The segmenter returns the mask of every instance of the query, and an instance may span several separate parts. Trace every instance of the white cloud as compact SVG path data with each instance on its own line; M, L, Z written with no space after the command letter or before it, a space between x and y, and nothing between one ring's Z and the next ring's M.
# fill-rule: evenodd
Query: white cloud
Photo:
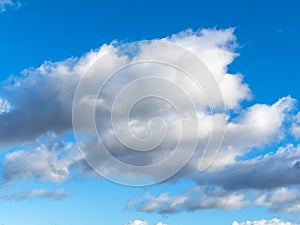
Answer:
M133 221L128 222L130 223L123 224L126 225L148 225L148 222L147 221L135 220Z
M4 158L3 165L3 175L4 181L9 183L14 181L34 178L41 181L61 182L66 180L70 175L71 171L71 167L76 163L82 159L80 154L75 147L73 143L64 143L56 142L57 140L52 141L56 141L52 144L50 134L47 138L48 144L37 144L39 145L28 149L17 150L6 154Z
M271 143L277 143L285 137L285 121L291 116L291 112L295 104L295 99L288 96L280 99L272 105L257 104L245 109L232 121L227 122L225 137L220 151L214 162L208 170L223 169L227 166L237 163L236 158L245 154L253 148L263 148Z
M297 225L291 222L285 222L280 219L274 218L270 220L258 220L252 221L240 222L240 223L235 221L231 224L234 225Z
M237 55L234 51L237 44L233 29L218 30L214 29L205 29L194 32L190 30L162 39L188 49L201 59L213 73L215 79L223 94L226 110L211 115L206 111L208 104L205 97L190 80L185 80L180 73L168 68L157 67L152 72L162 77L166 77L175 83L187 87L191 97L198 100L196 116L191 115L188 108L183 108L183 117L179 118L172 105L151 99L134 107L129 121L118 117L117 128L130 126L131 134L124 137L127 141L133 134L137 137L146 137L151 133L149 123L153 117L164 119L165 124L153 124L153 130L160 134L166 124L168 133L165 140L156 150L147 152L143 155L130 151L120 143L115 136L110 123L110 107L117 92L128 83L131 76L125 76L118 80L113 80L95 106L99 113L95 123L100 126L99 135L114 157L123 162L135 165L147 165L164 160L177 144L181 119L191 127L199 122L199 139L193 130L186 130L180 151L182 157L190 148L189 143L196 140L205 143L210 137L213 120L217 124L216 131L222 133L223 118L225 117L227 128L220 154L203 177L198 170L202 152L200 147L195 153L193 158L181 172L172 181L183 177L187 177L197 182L197 187L177 196L170 196L167 192L156 197L148 196L136 207L141 211L165 213L172 213L184 210L190 211L209 208L230 209L239 208L249 204L244 200L245 194L242 190L255 189L265 190L280 187L288 187L300 184L299 175L299 147L290 146L279 148L276 152L266 154L267 148L284 140L287 128L297 137L299 124L299 113L295 118L291 128L288 123L293 116L295 101L292 97L283 97L273 104L255 104L245 109L241 103L251 98L251 92L242 75L229 73L228 67ZM92 65L96 64L87 81L85 92L100 88L97 82L105 77L106 72L134 62L146 56L156 57L164 54L179 61L183 60L181 55L160 51L154 40L146 44L141 44L141 50L135 58L118 54L115 44L105 45L78 58L73 58L58 62L46 62L38 68L24 70L22 76L12 77L7 80L0 93L0 148L20 146L17 150L6 153L3 164L3 179L8 182L25 179L37 179L41 181L61 182L67 180L71 175L73 167L78 167L82 161L80 154L74 150L74 143L65 143L57 147L51 147L51 138L47 137L42 143L36 144L41 136L50 133L60 136L72 131L72 104L77 85ZM97 157L92 153L85 156L96 162L109 173L114 173L120 176L127 174L139 177L150 174L143 168L136 172L112 167L105 156ZM79 132L89 132L90 110L96 98L88 94L81 99L80 110L83 116L79 120ZM94 151L97 145L96 138L79 140L83 147ZM251 159L240 159L254 148L262 149L262 153ZM185 99L178 92L171 92L170 96L185 104ZM158 168L151 178L155 180L166 172ZM267 195L260 204L274 209ZM110 53L105 62L97 62L98 58ZM147 88L158 88L163 86L149 82ZM125 112L125 107L119 106L117 111L119 115ZM172 169L177 167L178 161L166 165ZM141 88L137 86L133 94L141 92ZM222 104L222 98L214 99L218 104ZM205 94L214 96L214 90ZM202 161L210 161L205 157ZM166 92L170 91L160 88Z
M74 94L79 81L92 64L96 62L99 58L107 53L111 53L107 63L100 63L88 81L85 92L99 87L96 81L105 77L105 71L120 67L136 60L143 59L146 55L156 57L162 54L161 49L157 47L154 41L147 44L142 44L141 52L134 59L118 55L114 45L103 45L99 50L88 53L78 59L69 59L55 63L47 62L37 69L24 70L24 77L12 77L8 80L4 89L5 96L15 107L7 113L0 115L0 145L5 146L21 145L25 142L33 141L38 137L48 132L61 133L72 131L72 106ZM249 98L250 92L247 85L243 83L241 76L237 74L228 74L227 67L236 56L234 52L235 38L233 29L219 30L209 29L195 32L189 31L164 39L183 47L187 45L190 50L206 63L209 68L214 72L215 78L224 96L227 108L232 109L238 108L240 102ZM101 130L99 136L103 138L103 142L110 146L115 156L130 163L150 163L163 160L173 149L178 142L180 124L176 110L170 110L170 104L159 104L154 100L149 101L136 110L135 120L130 129L139 137L147 135L149 131L148 126L149 122L153 116L160 116L167 121L168 133L167 140L159 147L155 153L149 152L144 157L138 154L139 160L135 160L138 155L129 153L124 155L125 148L116 139L108 122L110 117L107 105L111 105L116 91L126 83L128 79L123 79L113 82L97 106L100 113L96 121ZM185 85L190 92L191 97L197 100L202 107L208 104L198 87L172 68L157 67L153 73L164 76L178 84ZM183 108L184 115L182 119L188 124L190 128L199 122L207 124L205 131L201 126L203 142L208 140L211 129L211 120L201 108L198 113L203 115L203 121L198 121L197 115L192 117L188 108ZM89 96L85 96L80 107L81 113L79 131L86 131L91 106L87 105ZM187 150L193 149L190 144L197 141L196 133L192 129L182 134L186 135L181 139L183 157ZM178 92L166 92L183 105L187 102ZM168 57L172 57L178 61L182 61L181 55L164 52ZM118 120L118 126L128 125L128 121ZM156 133L162 133L163 125L155 128ZM158 84L147 83L150 88L157 88ZM100 166L105 165L105 157L96 162L104 162ZM210 90L208 95L216 96L214 91ZM95 146L93 142L84 144L88 146ZM170 168L177 167L176 161ZM219 105L223 99L216 99ZM119 113L123 112L124 108L119 108ZM132 136L126 137L126 141L130 140ZM135 91L140 92L140 86ZM140 170L141 174L148 172ZM212 114L212 118L218 117ZM161 171L155 174L160 175ZM233 90L233 94L228 92Z

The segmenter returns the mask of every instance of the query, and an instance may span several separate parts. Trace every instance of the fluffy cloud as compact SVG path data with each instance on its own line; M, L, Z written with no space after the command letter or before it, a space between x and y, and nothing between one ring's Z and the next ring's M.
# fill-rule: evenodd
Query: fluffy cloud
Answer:
M85 73L99 58L107 53L111 53L110 62L105 69L117 68L149 55L157 56L161 53L154 44L150 44L143 47L141 52L137 59L126 59L116 54L116 48L112 45L103 45L99 50L91 52L78 59L69 59L55 63L47 62L39 68L35 69L25 70L22 77L11 77L7 82L5 93L9 102L13 103L14 109L10 112L0 117L0 121L8 121L5 123L1 123L0 132L2 138L1 144L15 144L24 141L29 141L48 131L60 132L72 129L71 117L72 102L77 85L80 79ZM174 35L166 40L184 47L189 44L188 49L197 55L200 59L206 63L210 70L215 71L215 78L219 84L225 101L227 107L232 108L237 107L239 102L248 98L250 91L239 75L231 74L226 73L226 68L235 56L232 43L235 39L232 28L227 30L204 30L197 32L186 31L178 35ZM86 89L92 89L97 80L104 76L105 71L100 67L94 74ZM100 100L105 103L112 100L114 90L123 84L121 80L111 86L107 98ZM237 94L228 94L229 90L233 91L244 90ZM195 92L195 97L201 98L198 92ZM158 68L159 72L163 73L168 71L162 71L163 68ZM183 59L175 58L179 56L174 55L175 59L179 61ZM19 123L23 125L24 129L20 129ZM222 82L228 83L222 86ZM223 81L228 79L233 81Z
M240 163L236 161L237 157L243 156L254 148L262 148L272 143L277 143L285 137L285 124L287 120L291 115L291 112L295 104L295 99L288 96L280 99L272 105L256 104L242 111L237 117L232 120L227 122L226 131L221 149L213 164L210 166L209 170L223 169L231 165L235 165ZM245 162L239 162L242 164Z
M188 99L181 90L169 89L161 82L149 81L143 86L133 84L128 96L134 96L148 89L158 90L171 99L176 99L177 108L161 99L150 98L133 106L127 118L123 119L129 104L125 95L117 95L127 85L149 69L147 64L137 66L134 72L129 66L122 76L115 76L108 80L101 93L95 96L94 91L99 89L99 83L107 78L107 72L116 70L123 66L131 65L143 59L168 57L179 64L186 63L192 67L198 67L197 63L186 62L185 54L175 52L162 52L157 40L138 44L126 54L120 53L116 43L105 45L78 58L73 58L58 62L46 62L38 68L24 70L21 76L11 76L0 90L0 149L13 148L5 155L3 163L3 179L7 182L32 178L42 181L61 182L70 178L73 169L82 167L82 159L74 143L65 139L61 142L53 141L49 134L62 138L73 129L72 119L78 123L74 131L82 134L82 138L78 142L86 159L97 164L104 174L130 175L132 179L144 177L158 181L169 170L177 172L178 166L193 148L192 142L199 142L192 158L183 170L173 178L173 182L185 176L196 182L197 186L178 196L171 196L166 193L156 197L149 195L134 205L138 210L147 212L174 213L182 210L191 211L210 208L229 209L239 208L249 204L245 199L246 190L251 189L267 190L280 187L288 187L299 184L299 147L291 145L266 154L267 148L284 140L287 129L297 138L299 124L298 115L294 116L295 99L291 97L283 97L272 105L258 104L243 108L242 102L251 99L251 92L242 75L229 73L228 67L235 57L236 38L233 29L218 30L212 29L205 29L194 32L190 30L162 39L162 41L175 44L188 50L204 62L213 75L223 97L218 96L214 89L207 88L207 93L202 93L190 79L185 79L184 73L160 64L152 68L151 73L158 77L185 88L188 93ZM158 168L151 173L143 167L133 171L134 166L148 165L163 162L178 144L178 139L183 144L179 146L179 157L162 169ZM213 145L204 150L213 129L218 139L223 138L224 126L226 126L224 141L217 158L204 174L199 172L200 163L209 166L214 158L215 149L219 150L216 139L211 138ZM117 160L134 165L126 170L111 163L105 153L97 154L99 137L104 145ZM73 96L82 80L86 77L83 90L86 94L79 99L78 104L79 117L72 117ZM137 141L141 148L147 148L147 144L159 143L161 137L167 138L156 147L154 151L140 152L129 150L132 138ZM257 204L269 207L274 211L276 201L268 194L257 200ZM95 122L99 136L88 136L92 126L90 117L95 117ZM189 98L197 99L196 110L194 114L186 103ZM123 96L122 104L114 105L114 98ZM187 126L181 138L180 122ZM111 124L111 112L116 116L116 124ZM254 149L256 152L254 157L244 157ZM215 113L209 113L208 107L211 102ZM224 100L226 110L220 110ZM116 136L115 128L119 130L120 136ZM211 97L214 101L208 102L207 97ZM95 114L91 114L92 108L96 110ZM178 108L183 112L179 117ZM290 118L295 118L290 126ZM129 127L130 132L124 132ZM46 137L40 142L40 137Z
M136 203L134 200L129 201L128 206L135 205L138 211L147 212L157 212L163 214L167 214L174 213L182 211L193 211L201 209L210 209L214 208L223 209L238 209L244 206L250 204L244 199L244 195L238 192L234 192L226 191L220 188L211 186L207 187L197 186L180 195L170 197L168 193L164 193L157 197L154 197L148 194L143 199L139 199Z
M248 221L239 223L239 222L234 221L232 224L233 225L297 225L291 222L285 222L280 219L274 218L271 220L264 220Z
M51 191L44 189L34 189L34 190L23 192L8 194L2 195L1 198L5 200L25 200L31 198L49 198L57 200L60 200L71 197L73 195L70 193L66 193L64 189L58 189Z
M37 69L31 69L23 71L23 77L10 77L3 88L3 95L14 107L8 112L0 115L0 144L4 147L19 145L33 141L48 132L53 132L59 135L72 130L72 104L76 88L80 80L91 66L96 62L95 70L91 72L85 87L86 95L80 100L79 111L81 111L78 129L75 131L90 132L85 128L91 123L87 120L90 116L91 103L94 103L93 96L88 95L89 91L99 88L97 81L105 78L105 71L109 71L148 57L157 57L161 55L161 50L155 41L140 44L141 50L135 58L120 55L114 45L103 45L99 50L91 52L77 59L70 59L55 63L47 62ZM158 103L155 99L140 104L134 112L134 118L130 121L131 129L137 137L144 137L149 135L149 122L154 117L160 116L166 122L168 130L167 138L155 152L148 152L143 155L130 151L118 142L110 123L110 112L108 108L113 102L116 92L130 81L136 77L127 75L128 79L120 79L115 81L104 91L104 95L98 99L96 123L101 129L99 135L107 146L112 150L112 154L118 159L127 163L134 163L138 162L142 165L161 161L169 155L177 144L180 131L180 122L176 110L170 110L171 105ZM214 75L224 97L225 104L228 109L237 109L240 102L250 97L250 91L239 74L228 74L227 67L237 55L233 52L235 45L234 29L218 30L202 30L197 32L187 31L162 40L187 48L205 62ZM193 116L186 106L186 99L178 92L164 92L181 104L183 120L190 129L200 122L207 125L205 129L201 129L203 143L209 139L209 135L212 128L212 120L222 116L207 115L203 108L208 106L205 98L196 85L173 68L158 66L151 72L165 76L174 83L179 83L190 92L190 97L197 100L202 107ZM198 140L196 128L182 133L186 136L180 139L182 143L180 151L184 159L187 151L192 152L193 146ZM184 58L182 54L176 54L169 52L163 52L168 57L181 64ZM158 123L154 133L159 138L164 131L162 124ZM128 121L120 118L116 127L121 129L128 126ZM163 86L159 87L160 83L154 83L148 82L146 87L164 90ZM102 156L94 161L103 162L100 166L108 167L112 165L105 164L106 158ZM173 166L170 163L170 170L178 171L178 163L175 159ZM88 141L80 146L96 146L92 138ZM96 60L105 54L107 63L100 63ZM208 89L207 95L216 96L215 91ZM118 107L118 115L122 114L126 108ZM216 98L217 104L222 104L222 98ZM129 136L124 136L126 143L133 137ZM142 92L137 85L136 93ZM11 152L7 159L9 161L13 154ZM199 122L198 115L204 115ZM147 174L147 171L141 170L141 174ZM160 175L160 171L153 175ZM140 74L137 68L136 75ZM222 128L219 135L221 139ZM94 154L90 157L94 160Z

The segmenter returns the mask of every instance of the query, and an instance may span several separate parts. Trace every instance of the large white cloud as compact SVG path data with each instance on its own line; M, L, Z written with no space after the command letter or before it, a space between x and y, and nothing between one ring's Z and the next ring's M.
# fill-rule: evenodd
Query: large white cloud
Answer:
M47 62L38 68L25 70L22 77L10 77L3 88L3 94L13 106L10 111L0 115L0 145L7 147L31 142L48 132L53 132L59 135L72 130L72 104L75 91L79 81L90 67L96 62L101 65L97 60L107 53L111 54L104 65L104 67L98 66L92 75L86 87L87 92L95 88L96 80L104 76L107 69L118 68L135 60L118 55L115 45L103 45L100 49L86 54L78 59L68 59L57 63ZM224 97L225 103L228 109L238 108L240 102L250 97L250 92L248 86L242 82L241 75L229 74L226 68L236 55L234 52L235 38L233 29L219 30L186 31L163 40L185 47L204 61L213 73L216 80ZM161 117L168 122L168 139L160 147L156 153L150 152L143 157L139 154L139 160L136 160L136 155L128 153L124 154L124 146L120 146L114 135L108 122L107 105L112 103L112 98L118 88L125 84L127 79L121 79L113 83L104 97L99 99L97 107L100 114L96 121L101 128L100 135L105 143L111 147L113 153L118 159L127 160L126 162L133 162L148 163L162 160L169 154L178 141L179 127L179 121L175 111L170 111L170 104L157 104L156 100L149 101L136 110L136 118L131 124L131 128L138 137L147 136L149 120L159 112ZM152 73L163 74L183 86L190 84L191 97L199 100L201 104L205 99L193 83L185 80L172 69L159 67ZM196 115L203 115L200 122L206 126L200 128L203 141L208 140L211 128L212 119L216 115L207 115L199 110ZM144 44L136 59L141 59L147 55L156 57L162 54L161 49L154 44ZM183 108L184 115L182 120L191 127L199 122L197 117L191 116L188 108ZM191 131L185 133L185 137L181 140L186 147L190 143L197 141L197 135ZM172 57L179 62L183 60L182 55L169 52L164 52L168 57ZM87 104L91 98L87 95L82 100L81 110L89 109ZM84 130L88 122L83 115L79 122ZM118 126L127 125L128 121L120 120ZM178 95L176 99L184 104L185 100ZM149 88L153 88L159 84L149 84ZM86 146L93 146L95 142L89 142ZM184 154L190 147L180 150ZM241 93L230 94L228 90ZM9 161L13 153L9 154L7 160ZM156 127L155 132L160 131L160 127ZM215 96L212 89L209 95ZM217 99L221 105L223 99ZM169 168L176 168L176 163ZM175 93L165 92L170 95ZM105 162L105 158L99 160Z
M213 74L223 96L226 110L212 114L208 114L206 98L191 81L182 78L182 74L169 68L157 67L151 72L164 76L175 83L187 88L191 97L199 101L196 116L192 116L188 107L184 108L182 120L191 127L199 122L199 137L191 130L186 131L182 140L181 153L182 159L190 148L189 143L196 140L204 144L210 137L213 121L216 126L216 132L222 134L223 117L227 127L223 145L217 158L205 173L199 173L199 162L210 162L211 154L202 158L202 149L196 151L192 159L183 170L173 178L173 182L183 177L188 177L198 184L181 195L171 196L167 193L155 197L150 195L133 205L139 210L149 212L172 213L184 210L190 211L211 208L228 209L239 208L249 204L245 197L247 189L258 189L263 191L280 187L288 187L299 184L299 147L289 145L267 155L267 148L284 140L287 130L298 138L299 116L293 114L296 100L291 97L284 97L271 105L260 103L244 108L242 102L251 99L251 92L242 75L230 73L227 68L237 55L234 50L237 45L233 29L218 30L214 29L205 29L194 32L190 30L161 39L187 49L201 59ZM115 69L147 56L156 57L165 54L179 63L183 60L182 55L168 52L161 52L155 41L143 45L136 58L129 57L136 53L134 48L127 58L118 53L116 44L105 45L78 58L73 58L58 62L46 62L38 68L24 70L21 76L12 76L5 83L0 94L0 149L18 146L17 150L12 150L4 156L2 176L6 182L33 178L41 181L64 182L72 175L72 168L86 169L80 155L72 141L64 140L64 136L72 130L72 104L77 85L91 67L96 70L91 72L86 87L87 92L98 88L97 81L105 78L105 71ZM139 77L138 69L134 75L115 79L103 95L99 97L96 106L98 115L95 120L99 128L99 135L114 157L121 161L139 166L161 161L172 152L178 141L180 119L171 105L156 99L149 99L132 109L133 118L128 121L121 118L117 121L119 128L130 126L131 131L136 137L145 138L153 131L160 133L163 129L160 123L152 123L149 130L149 121L158 116L163 119L168 129L167 139L154 151L146 152L142 155L128 149L121 144L114 135L110 122L110 107L117 91L129 82L127 78ZM142 168L137 171L112 168L105 156L97 157L92 154L85 156L99 163L108 173L127 174L138 177L148 175L148 171ZM89 120L84 116L95 102L95 96L86 95L81 100L81 116L79 122L80 131L88 131ZM277 202L264 192L264 199L260 199L259 205L270 207L274 212ZM182 104L186 102L179 92L170 93L162 88L168 94ZM84 143L85 148L94 150L97 143L93 137ZM49 134L61 137L64 141L54 144ZM163 169L151 174L153 180L165 173ZM256 156L252 158L242 158L255 148ZM149 82L146 88L156 88L162 85ZM179 162L175 161L167 165L172 171ZM105 62L97 61L107 53L111 53ZM118 106L118 115L124 113L127 109ZM14 196L17 198L36 194L28 193ZM39 192L41 196L51 196L46 192ZM214 90L209 90L207 95L214 96ZM220 106L223 99L215 99ZM39 144L39 139L43 136L47 137ZM137 86L134 93L142 92ZM290 118L295 118L290 126ZM124 135L125 140L131 137ZM261 153L257 153L257 149L261 149Z

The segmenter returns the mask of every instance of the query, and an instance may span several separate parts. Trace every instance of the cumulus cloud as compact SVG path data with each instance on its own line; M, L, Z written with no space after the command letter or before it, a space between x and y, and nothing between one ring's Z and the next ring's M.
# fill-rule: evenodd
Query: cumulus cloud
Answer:
M25 200L31 198L49 198L57 200L60 200L71 197L72 195L72 193L66 193L64 189L49 190L43 189L34 189L34 190L23 192L14 193L10 194L5 194L0 197L4 200Z
M244 195L238 192L226 191L218 187L208 186L198 186L191 189L180 195L175 196L171 196L167 193L163 193L157 197L152 196L149 194L140 199L136 201L133 199L129 201L128 206L134 205L138 211L147 212L157 212L163 214L169 214L178 212L183 211L193 211L201 209L213 209L213 208L230 210L228 209L238 209L244 207L250 203L244 199Z
M225 136L220 151L213 164L209 168L209 170L215 170L222 169L231 165L237 164L236 158L242 156L254 148L262 148L262 149L272 143L277 143L285 137L286 130L285 127L287 119L291 116L291 112L295 104L295 99L288 96L280 99L272 105L256 104L241 111L240 115L232 120L228 119Z
M55 63L47 62L39 68L26 70L23 73L24 77L12 77L7 81L6 90L6 95L9 99L7 100L15 106L11 112L1 116L0 121L8 121L5 123L1 123L0 132L2 138L0 143L15 144L24 141L29 141L48 131L59 132L72 129L71 116L72 102L76 87L80 79L91 65L96 62L99 58L107 53L113 53L107 67L117 68L125 64L130 63L138 59L124 59L124 57L117 55L114 45L103 45L99 50L91 52L78 59L69 59ZM215 71L215 78L219 84L228 78L237 80L233 82L229 82L224 88L220 85L225 101L232 102L226 106L230 108L236 107L240 101L247 99L250 91L247 85L243 83L241 77L238 75L226 73L226 67L232 61L235 56L232 45L235 39L232 28L227 30L205 30L197 32L186 31L178 35L174 35L166 40L184 47L188 43L190 50L206 63L210 70ZM138 58L142 58L146 55L153 55L154 57L162 53L154 45L150 44L144 47ZM105 72L100 68L95 73L86 89L92 89L95 84L97 79L101 79ZM110 87L110 91L107 98L101 99L104 103L112 100L113 94L113 90L124 84L121 81L116 81L122 83L116 83ZM242 93L236 94L228 94L228 90L235 91L241 89L246 90ZM23 125L24 129L20 129L19 123Z
M49 134L61 137L72 131L72 109L74 96L82 78L86 78L84 89L85 95L76 102L81 116L75 118L78 125L74 131L82 134L82 139L78 140L79 146L88 152L82 151L85 158L103 168L105 173L120 175L124 174L157 180L167 172L159 168L153 173L142 167L138 170L124 169L111 165L106 154L98 154L98 138L100 137L104 146L110 150L110 154L118 160L135 166L148 165L164 161L177 145L180 134L180 122L184 122L189 129L184 130L179 151L179 158L168 164L166 169L177 171L177 166L192 148L191 143L198 142L197 148L192 158L183 170L174 177L172 181L186 176L196 182L197 186L178 196L170 196L167 192L156 197L149 195L131 205L143 212L174 213L182 210L191 211L210 208L229 209L240 208L250 203L246 199L244 190L251 189L267 190L280 187L288 187L299 184L299 147L291 145L266 154L267 148L284 140L287 130L298 138L299 114L294 117L295 99L289 96L285 97L270 105L262 103L243 108L241 103L251 99L251 92L242 75L228 72L228 67L237 55L235 51L237 44L233 29L218 30L214 29L204 29L197 31L188 30L162 39L137 44L125 54L119 51L116 43L105 45L78 58L72 58L57 62L46 62L38 68L25 69L20 76L12 76L4 84L0 93L0 149L13 148L5 155L3 163L3 181L8 182L33 178L41 181L62 182L70 177L74 168L82 167L82 158L72 141L64 140L60 142L53 141ZM163 82L147 82L145 86L132 85L131 96L149 89L157 90L179 103L182 114L181 118L172 105L160 99L150 98L133 106L130 115L125 119L121 116L127 113L127 98L118 105L114 105L114 98L127 95L117 95L128 84L149 69L147 64L137 66L134 72L129 66L122 76L116 76L111 78L101 93L93 94L99 87L99 83L105 79L108 71L114 71L122 66L131 65L146 58L167 56L179 64L185 60L184 55L176 52L162 52L158 41L164 41L187 49L204 62L213 75L222 95L217 96L214 89L208 89L204 95L190 79L185 79L182 71L156 64L151 73L159 77L186 88L191 99L197 99L195 115L186 104L186 100L180 91L171 91L163 86ZM199 163L211 162L213 155L202 153L213 129L222 139L226 124L226 131L223 144L215 161L204 173L199 173ZM130 139L134 136L144 148L148 136L158 143L162 136L166 138L152 151L145 152L129 151ZM268 207L275 211L269 194L257 200L257 204ZM213 97L214 113L209 114L207 97ZM98 133L97 137L88 135L95 122ZM262 151L253 157L244 157L254 149ZM121 138L116 136L113 128L120 129ZM116 116L116 124L111 124L111 113ZM209 147L206 152L211 152L215 146ZM91 108L95 108L95 114L91 114ZM91 125L90 117L96 117ZM123 132L127 126L131 132ZM220 111L224 101L225 110ZM158 117L165 122L153 119ZM290 118L295 118L290 125ZM40 142L40 137L46 137ZM128 145L123 144L124 139Z
M234 221L232 224L233 225L297 225L291 222L286 222L281 220L281 219L274 218L270 220L257 220L253 221L239 222Z
M94 102L93 97L88 95L89 91L99 88L97 81L105 78L105 71L121 67L150 56L157 57L161 55L161 50L155 41L140 44L141 50L135 58L119 54L113 44L103 46L98 50L88 53L80 58L75 58L55 63L47 62L35 69L23 70L23 77L12 77L6 81L2 94L14 107L8 112L0 115L0 145L6 147L25 144L32 141L48 132L53 132L59 135L72 130L72 104L76 88L80 80L91 66L96 62L96 67L89 78L85 87L86 95L80 101L79 109L82 113L79 122L78 130L84 132L89 123L90 104ZM123 162L147 164L163 160L173 149L177 145L180 125L178 116L175 110L170 110L170 104L158 104L155 99L140 105L138 110L134 111L134 118L130 121L131 129L137 137L144 137L149 135L149 120L154 117L159 116L168 123L168 135L166 141L158 148L156 153L151 152L137 155L132 152L126 152L127 148L120 144L111 128L108 106L112 104L115 94L134 77L125 76L129 79L120 79L115 81L104 91L104 95L98 99L97 108L99 115L96 119L97 127L101 127L99 136L103 138L103 143L112 149L112 154ZM237 109L240 102L250 97L250 91L239 74L228 74L227 67L236 56L234 52L235 38L233 29L219 30L201 30L196 32L188 31L163 39L165 41L185 47L201 59L213 73L223 95L226 107L230 109ZM175 83L179 83L191 91L191 97L199 100L199 105L204 104L194 116L190 114L189 108L183 108L183 120L192 127L197 123L206 124L207 128L201 129L203 142L209 138L212 120L216 120L217 115L206 115L202 108L208 104L203 96L194 84L172 68L158 67L153 72L167 78ZM182 144L182 151L183 157L187 149L192 149L190 143L198 142L195 130L184 132L185 137L181 138ZM178 92L165 92L184 106L186 100ZM163 53L179 62L183 60L182 54ZM105 55L111 53L106 59L108 63L100 63L96 60ZM163 133L163 127L159 123L154 132L158 134ZM128 126L128 121L118 120L118 127ZM148 88L157 88L161 84L148 82ZM88 143L84 143L85 146L96 146L91 138ZM94 159L98 162L102 162L107 167L105 163L105 157L101 156L101 160ZM209 90L208 95L216 96L214 90ZM122 114L125 109L118 107L118 114ZM215 102L222 104L222 99L218 98ZM177 167L176 161L170 168ZM132 137L125 137L127 142ZM148 172L141 169L141 174ZM199 120L201 113L204 119ZM164 90L163 85L159 90ZM135 91L140 92L139 87ZM237 96L236 91L240 92Z

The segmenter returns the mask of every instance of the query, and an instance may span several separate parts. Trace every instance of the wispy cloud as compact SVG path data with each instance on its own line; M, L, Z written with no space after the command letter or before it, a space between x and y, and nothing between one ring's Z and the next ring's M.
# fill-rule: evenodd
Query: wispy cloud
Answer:
M138 211L145 212L155 212L163 214L170 214L182 211L193 211L201 209L222 209L226 210L233 209L238 209L244 207L250 203L243 198L245 197L242 193L234 191L227 191L223 189L218 187L208 186L199 186L191 189L180 195L170 197L168 193L164 193L157 197L154 197L148 194L142 198L136 201L134 200L129 201L128 206L134 205Z
M234 221L232 224L233 225L298 225L291 222L286 222L282 220L277 218L274 218L270 220L257 220L253 221L239 222Z
M34 190L23 192L14 193L10 194L5 194L1 196L2 199L7 200L25 200L31 198L49 198L57 200L61 200L69 197L72 196L72 193L66 193L64 189L49 190L43 189L34 189Z
M0 0L0 13L2 13L6 11L11 8L13 9L17 9L21 7L21 3L19 1L9 0Z

